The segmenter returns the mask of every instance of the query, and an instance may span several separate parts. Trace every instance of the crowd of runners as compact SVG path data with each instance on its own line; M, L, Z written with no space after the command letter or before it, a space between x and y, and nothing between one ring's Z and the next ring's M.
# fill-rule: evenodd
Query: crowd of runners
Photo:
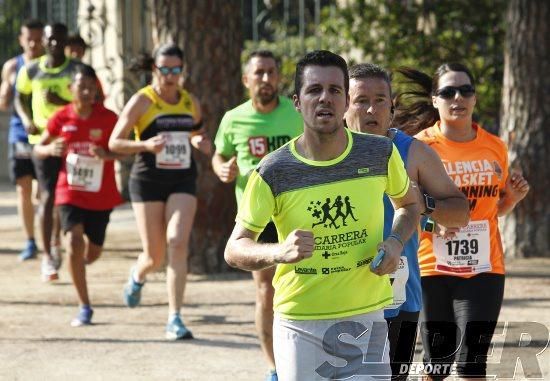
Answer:
M255 323L268 370L266 380L369 379L406 379L419 330L422 338L426 379L445 379L456 361L456 373L463 378L485 378L487 355L502 303L504 284L504 258L497 218L511 211L530 189L520 172L509 170L506 144L472 120L476 99L475 79L466 66L458 63L443 63L432 76L411 68L401 68L395 71L405 82L405 91L393 93L389 71L369 62L349 67L343 58L329 51L310 51L296 65L294 99L279 95L280 61L269 51L255 51L246 58L241 79L251 99L225 113L213 142L202 126L204 117L199 100L183 88L184 51L171 43L156 48L147 66L152 73L152 83L135 93L118 115L103 106L105 96L95 70L81 61L87 46L79 36L69 36L67 26L31 20L22 24L18 40L24 52L3 64L0 92L0 109L12 112L9 129L9 172L17 190L18 211L27 240L19 256L21 262L35 258L40 250L42 281L54 282L65 257L80 306L71 326L91 325L94 311L87 291L86 268L100 258L111 211L123 202L116 185L114 161L130 154L135 156L127 186L143 249L121 290L124 303L132 309L140 304L148 276L166 262L168 313L165 335L170 340L194 338L181 315L186 283L189 239L197 206L197 168L192 150L212 158L212 169L221 182L234 183L238 210L235 226L226 246L225 259L232 266L252 272L256 291ZM37 196L41 243L37 244L34 229L34 200ZM33 179L38 182L38 195L33 195Z

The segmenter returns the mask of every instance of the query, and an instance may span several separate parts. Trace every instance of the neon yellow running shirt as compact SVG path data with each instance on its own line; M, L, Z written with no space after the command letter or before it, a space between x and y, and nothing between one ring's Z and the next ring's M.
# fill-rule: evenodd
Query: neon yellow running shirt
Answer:
M383 239L384 210L383 199L384 192L393 198L402 198L408 190L409 180L400 155L389 138L351 132L346 129L348 140L347 149L337 158L330 161L311 161L300 156L295 149L295 139L263 159L251 176L244 193L236 220L247 229L260 233L271 218L276 225L280 242L284 241L289 233L296 229L310 230L314 232L315 249L312 257L294 264L278 264L273 282L275 289L274 310L285 319L307 320L341 318L361 314L380 309L392 302L393 298L388 276L377 276L370 271L369 265L376 253L377 246Z
M264 156L280 147L303 132L303 121L301 115L295 109L291 101L287 97L279 96L279 105L271 112L266 114L258 112L253 106L250 100L229 111L224 115L215 139L216 152L229 159L236 154L239 171L236 181L236 190L237 204L240 200L250 174Z
M55 93L61 98L69 102L73 99L69 87L72 81L72 75L77 66L82 64L80 62L67 58L61 66L53 68L47 68L46 63L47 57L44 55L22 67L17 77L16 84L17 91L26 95L32 94L32 105L33 121L41 133L29 136L29 143L34 144L40 142L40 135L46 127L49 118L62 106L50 103L46 99L45 92L49 90Z

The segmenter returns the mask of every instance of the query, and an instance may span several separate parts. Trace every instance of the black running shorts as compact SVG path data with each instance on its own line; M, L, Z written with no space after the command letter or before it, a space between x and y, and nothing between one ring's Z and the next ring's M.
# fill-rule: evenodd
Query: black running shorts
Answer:
M138 179L130 177L129 182L129 188L130 198L132 202L151 202L155 201L166 202L171 194L180 193L184 193L192 195L196 195L196 183L195 179L187 181L175 183L162 183Z
M105 239L106 229L109 222L112 209L100 211L85 209L69 204L64 204L59 206L59 210L61 219L61 226L64 233L68 232L70 229L79 224L83 225L85 234L91 242L98 246L103 246Z

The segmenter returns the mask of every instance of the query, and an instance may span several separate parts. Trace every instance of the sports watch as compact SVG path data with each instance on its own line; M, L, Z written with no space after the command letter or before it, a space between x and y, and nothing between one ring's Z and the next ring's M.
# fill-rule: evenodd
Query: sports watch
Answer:
M427 194L428 193L424 193L424 197L425 209L423 213L421 214L425 215L429 215L435 210L436 204L435 199Z

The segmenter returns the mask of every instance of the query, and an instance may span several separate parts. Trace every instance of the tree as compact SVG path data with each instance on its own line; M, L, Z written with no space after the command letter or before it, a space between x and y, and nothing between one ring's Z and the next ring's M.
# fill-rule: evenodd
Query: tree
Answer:
M186 80L185 87L199 98L202 106L204 126L213 140L223 113L236 106L242 99L242 87L240 81L240 56L242 48L241 10L239 1L211 0L198 1L188 0L151 0L153 40L155 46L169 41L177 43L184 48L186 68ZM223 185L212 172L210 159L202 155L196 155L199 172L197 213L191 239L191 254L190 263L192 272L216 272L227 268L223 259L223 251L235 217L234 185Z
M478 97L475 119L493 133L498 133L500 101L500 87L502 83L502 48L504 36L504 11L507 0L480 0L475 2L464 0L418 0L414 1L358 0L344 1L332 17L327 17L322 24L323 35L337 35L342 40L352 44L353 48L349 53L350 61L374 62L390 69L394 69L399 66L412 66L431 75L442 62L457 61L462 62L468 66L476 78L476 90ZM332 49L339 49L343 46L336 46Z
M503 226L504 243L507 255L531 257L540 256L550 256L550 215L548 207L550 203L550 168L547 163L550 152L550 142L547 131L550 120L550 110L548 101L550 97L550 77L547 72L550 65L550 42L547 37L550 33L550 4L546 1L511 0L507 12L507 28L504 58L504 70L502 108L502 123L501 136L509 145L510 160L511 166L521 170L531 186L529 194L505 219Z

